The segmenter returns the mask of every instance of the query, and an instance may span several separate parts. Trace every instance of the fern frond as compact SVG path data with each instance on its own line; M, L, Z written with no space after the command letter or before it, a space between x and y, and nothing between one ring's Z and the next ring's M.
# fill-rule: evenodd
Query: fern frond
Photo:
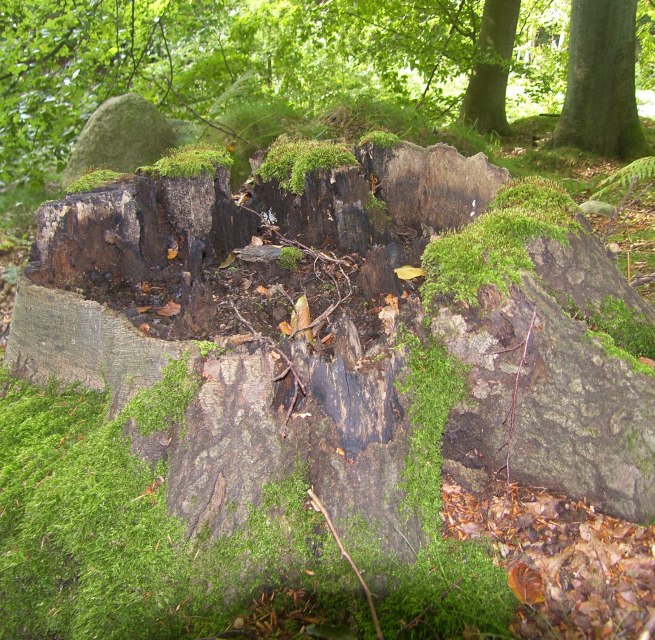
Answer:
M655 156L648 156L637 160L623 167L606 178L599 184L600 189L591 197L594 199L601 199L604 194L616 187L620 187L626 190L635 182L637 184L655 180Z

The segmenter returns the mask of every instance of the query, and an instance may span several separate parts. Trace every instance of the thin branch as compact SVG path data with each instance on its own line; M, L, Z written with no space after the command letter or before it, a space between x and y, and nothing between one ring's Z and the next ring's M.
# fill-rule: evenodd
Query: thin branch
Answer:
M350 556L346 551L331 519L326 509L312 489L308 489L307 492L311 500L313 508L321 512L332 535L340 550L341 554L347 561L350 565L365 593L376 633L377 640L384 640L382 632L373 601L372 595L359 570Z
M224 125L217 124L210 121L203 117L180 96L169 81L164 79L170 91L180 103L183 106L195 116L199 120L208 126L221 132L239 139L246 144L250 144L250 142L241 136L231 128Z
M650 282L655 281L655 273L651 273L651 274L634 278L629 284L633 287L637 287Z
M526 363L527 354L537 314L537 308L535 304L529 326L525 339L522 344L523 350L515 378L513 391L510 406L506 416L502 423L505 424L509 421L508 433L506 442L498 449L497 453L506 447L506 455L504 468L506 469L506 479L507 497L509 496L510 480L510 463L511 447L516 424L516 410L520 378L523 368Z
M236 81L236 77L231 70L227 61L222 42L222 40L219 33L217 37L221 53L224 63L226 69L233 83Z

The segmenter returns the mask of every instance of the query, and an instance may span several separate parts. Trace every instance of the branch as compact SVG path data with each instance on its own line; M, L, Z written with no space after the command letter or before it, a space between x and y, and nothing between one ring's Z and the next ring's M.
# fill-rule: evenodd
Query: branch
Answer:
M351 557L346 551L340 539L328 512L312 489L308 489L307 492L311 500L312 507L316 510L321 512L325 519L327 525L343 556L350 565L365 593L378 640L384 640L384 639L373 601L372 595L361 574Z
M629 284L633 287L637 287L655 280L655 273L651 273L651 274L634 278Z
M231 128L224 125L216 124L208 120L202 116L185 101L177 92L169 81L166 78L165 81L170 91L181 104L199 120L208 126L221 132L234 137L240 140L246 144L250 144L250 142L241 136Z
M506 448L506 456L505 463L501 469L506 468L506 480L507 494L509 497L510 479L510 462L511 446L516 424L516 410L518 395L520 377L525 364L528 350L537 314L537 309L535 304L527 333L523 342L513 349L507 351L512 351L523 345L523 350L516 374L510 407L506 416L502 423L505 424L509 421L508 433L506 442L497 450L497 453L504 448Z

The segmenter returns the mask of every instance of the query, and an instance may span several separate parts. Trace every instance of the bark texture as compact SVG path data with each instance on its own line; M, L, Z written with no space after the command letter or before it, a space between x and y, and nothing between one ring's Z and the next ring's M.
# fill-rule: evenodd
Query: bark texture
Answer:
M482 132L495 132L502 135L510 131L505 109L506 90L520 8L520 0L485 0L475 62L460 112L460 120Z
M569 145L607 156L636 157L647 154L647 147L638 117L635 93L636 11L637 0L572 0L569 65L567 89L563 110L553 137L553 145L558 146Z

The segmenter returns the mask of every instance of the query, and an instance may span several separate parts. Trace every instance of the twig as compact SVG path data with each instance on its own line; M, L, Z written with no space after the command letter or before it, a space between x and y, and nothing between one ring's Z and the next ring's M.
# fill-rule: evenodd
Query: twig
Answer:
M510 462L511 446L516 424L516 410L518 395L520 377L525 364L528 350L537 314L537 309L535 304L527 333L525 339L522 344L523 350L516 374L510 407L502 423L505 424L509 421L509 428L506 442L495 452L497 453L506 447L506 455L504 468L506 469L506 483L507 497L509 496L510 482Z
M635 287L642 285L655 280L655 272L647 275L637 277L630 281L630 286Z
M250 144L249 141L237 134L237 132L230 128L224 125L219 125L212 122L203 117L180 96L166 77L164 79L170 91L181 104L199 120L208 126L221 132L236 138L239 139L246 144Z
M312 489L310 487L307 492L311 500L312 505L316 510L320 511L325 519L327 525L340 550L342 555L350 565L365 593L378 640L384 640L384 639L375 608L372 595L360 572L352 559L345 549L340 539L333 523L326 509Z

